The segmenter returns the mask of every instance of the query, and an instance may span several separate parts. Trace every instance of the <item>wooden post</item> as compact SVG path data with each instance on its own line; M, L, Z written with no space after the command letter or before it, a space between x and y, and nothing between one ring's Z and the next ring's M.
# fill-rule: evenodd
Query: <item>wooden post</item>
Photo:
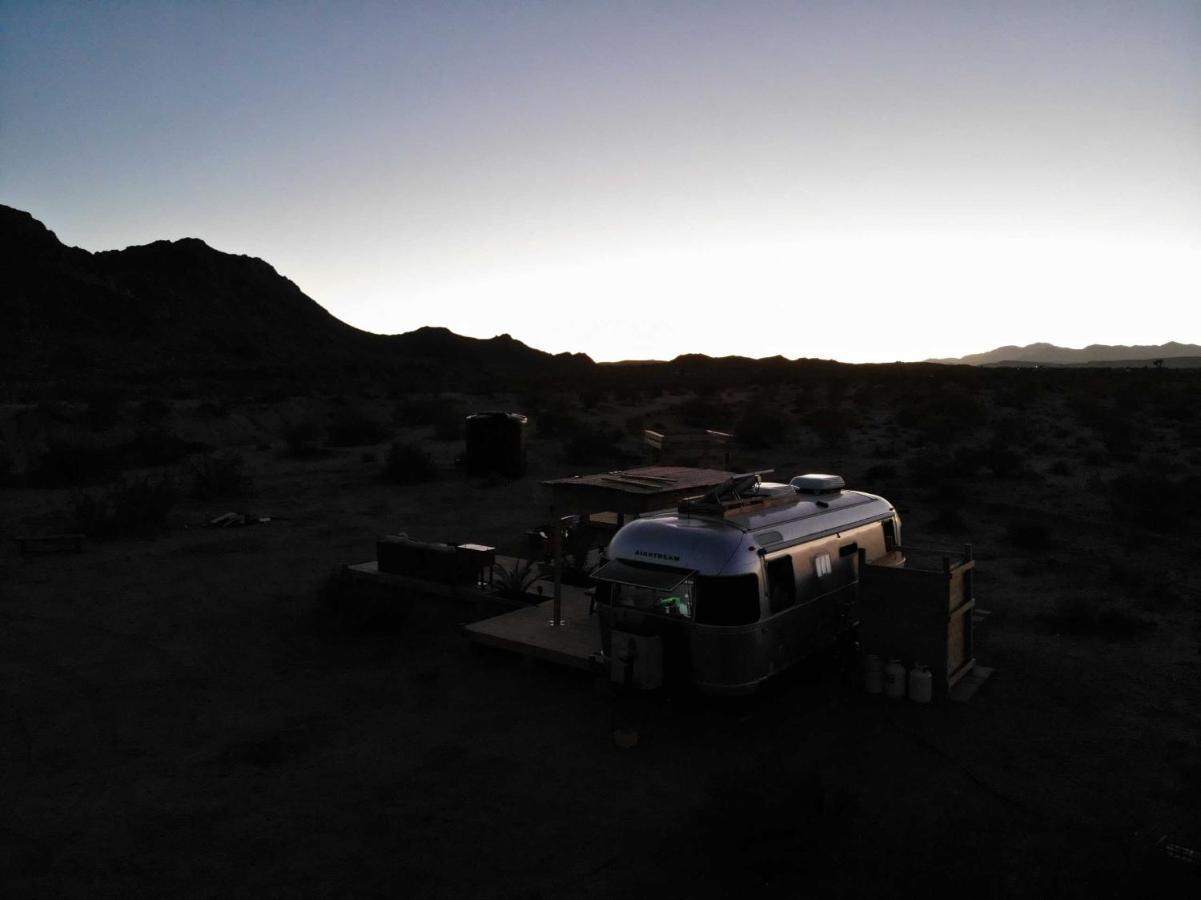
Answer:
M552 546L554 583L552 620L548 623L552 628L563 624L561 616L562 574L562 525L556 508L552 507Z

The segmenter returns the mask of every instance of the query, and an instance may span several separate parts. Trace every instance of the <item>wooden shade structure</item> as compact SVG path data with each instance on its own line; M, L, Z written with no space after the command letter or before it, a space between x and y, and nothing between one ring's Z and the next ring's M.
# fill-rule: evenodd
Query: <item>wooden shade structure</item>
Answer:
M635 517L650 512L673 508L686 498L701 494L732 477L735 473L723 470L678 466L650 466L543 481L551 492L552 549L554 561L554 600L552 626L560 624L562 555L561 518L566 515L588 515L604 512L616 512L620 526L627 516Z

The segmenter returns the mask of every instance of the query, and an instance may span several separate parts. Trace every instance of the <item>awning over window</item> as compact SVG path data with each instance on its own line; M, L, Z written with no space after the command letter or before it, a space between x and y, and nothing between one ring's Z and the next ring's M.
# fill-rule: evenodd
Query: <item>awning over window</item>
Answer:
M661 591L671 591L686 579L694 574L696 570L688 570L645 563L632 563L619 560L612 560L591 573L592 578L601 581L643 587Z

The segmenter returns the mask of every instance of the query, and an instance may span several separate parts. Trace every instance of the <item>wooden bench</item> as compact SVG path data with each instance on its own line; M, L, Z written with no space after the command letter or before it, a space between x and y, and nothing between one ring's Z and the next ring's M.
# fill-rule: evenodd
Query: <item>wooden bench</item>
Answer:
M69 552L82 552L85 535L81 533L64 533L62 534L17 536L15 540L22 555Z

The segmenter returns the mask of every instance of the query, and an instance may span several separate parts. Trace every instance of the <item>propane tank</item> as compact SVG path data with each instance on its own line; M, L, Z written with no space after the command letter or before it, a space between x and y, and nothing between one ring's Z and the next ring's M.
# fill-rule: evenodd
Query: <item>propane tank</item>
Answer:
M897 658L891 658L883 668L884 682L884 695L892 699L904 699L906 692L906 671L904 666Z
M911 700L920 703L930 703L932 699L932 687L933 677L927 666L916 662L909 674L908 683L908 695Z
M863 672L864 688L867 694L877 695L881 694L883 689L883 670L881 658L876 654L866 654L863 658Z

